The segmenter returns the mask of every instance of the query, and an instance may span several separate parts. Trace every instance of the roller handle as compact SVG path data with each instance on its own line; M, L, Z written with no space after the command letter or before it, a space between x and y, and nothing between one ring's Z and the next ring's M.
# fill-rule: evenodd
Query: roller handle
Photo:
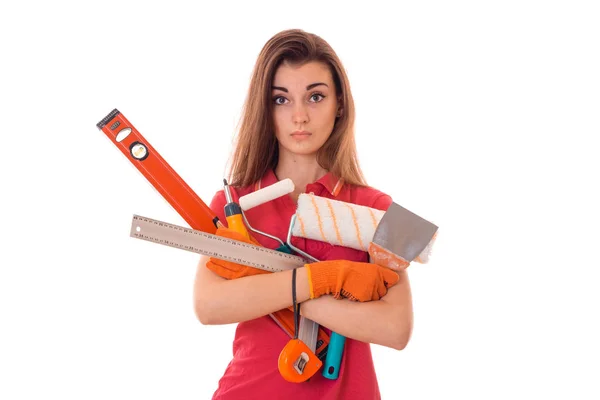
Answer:
M243 221L241 214L235 210L240 210L239 205L234 203L230 203L225 206L225 211L226 219L228 224L228 228L229 228L243 235L247 238L250 238L249 233L246 228Z
M224 211L228 225L228 228L233 230L243 235L249 240L250 236L244 224L242 214L241 207L236 203L233 200L229 186L226 179L223 179L224 187L224 192L226 196L226 204L224 207Z

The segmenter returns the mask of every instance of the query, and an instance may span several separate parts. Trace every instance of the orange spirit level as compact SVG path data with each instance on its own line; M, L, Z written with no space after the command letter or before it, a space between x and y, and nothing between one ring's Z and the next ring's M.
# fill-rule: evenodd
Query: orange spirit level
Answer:
M170 166L150 144L116 108L97 124L97 125L131 162L160 193L193 229L213 234L221 224L218 218L212 211L200 198Z
M198 234L185 228L173 229L166 233L166 237L155 238L152 234L153 230L173 226L169 224L144 218L134 218L136 230L132 236L239 263L273 271L273 267L267 269L262 263L252 264L245 261L254 252L241 248L251 246L240 242L212 236L222 224L213 212L120 112L116 108L96 125L107 136L195 231L201 231L212 235L205 236L201 246L205 248L210 241L213 251L201 250L196 242ZM278 364L280 372L285 379L291 382L305 382L323 365L315 353L324 355L330 339L321 331L316 323L305 324L306 333L301 327L300 337L314 338L318 340L313 351L297 336L282 351ZM226 213L228 221L237 232L248 234L237 211ZM272 251L276 256L286 258L299 264L295 267L305 264L301 258L280 252ZM289 330L282 326L284 320L276 317L282 310L270 315L285 331ZM260 258L264 260L266 253L271 250L251 245L262 252ZM218 246L233 245L238 247L233 252ZM275 262L276 270L280 270L283 266L281 262ZM225 180L225 191L228 195L229 188ZM233 205L230 194L227 199L228 203ZM143 233L136 231L142 227ZM174 239L170 236L180 234ZM188 244L188 238L194 239ZM213 250L216 242L217 250Z

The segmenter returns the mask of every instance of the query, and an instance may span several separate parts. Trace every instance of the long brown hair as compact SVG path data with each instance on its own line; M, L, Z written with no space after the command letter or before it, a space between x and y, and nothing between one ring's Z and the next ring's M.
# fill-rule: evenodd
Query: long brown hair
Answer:
M323 146L318 150L317 159L320 166L350 184L365 186L366 182L358 162L354 132L355 110L348 78L340 60L329 44L319 36L297 29L280 31L265 44L258 57L253 71L239 126L237 142L232 158L229 179L231 185L241 187L251 185L259 181L268 170L276 167L279 157L278 143L276 139L272 111L271 91L275 72L284 60L294 64L302 64L312 61L324 62L329 66L335 84L338 101L342 113L336 120L331 135Z

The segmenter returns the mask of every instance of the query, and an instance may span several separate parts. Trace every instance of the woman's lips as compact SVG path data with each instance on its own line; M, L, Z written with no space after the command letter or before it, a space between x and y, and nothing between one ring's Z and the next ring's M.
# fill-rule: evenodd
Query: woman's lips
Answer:
M304 131L296 131L291 134L292 138L299 140L305 139L311 136L312 135L310 132Z

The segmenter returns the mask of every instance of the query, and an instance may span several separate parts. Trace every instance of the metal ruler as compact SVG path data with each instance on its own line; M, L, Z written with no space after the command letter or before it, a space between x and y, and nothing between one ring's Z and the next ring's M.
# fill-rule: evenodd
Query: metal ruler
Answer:
M136 238L172 247L253 267L273 272L289 270L303 266L307 261L301 257L211 234L138 215L134 215L132 220L130 236Z
M281 252L192 229L134 214L132 221L130 233L131 237L183 250L221 259L273 272L288 270L304 266L307 262L304 258L286 253ZM319 325L308 318L301 317L300 322L298 336L314 353L317 349Z

